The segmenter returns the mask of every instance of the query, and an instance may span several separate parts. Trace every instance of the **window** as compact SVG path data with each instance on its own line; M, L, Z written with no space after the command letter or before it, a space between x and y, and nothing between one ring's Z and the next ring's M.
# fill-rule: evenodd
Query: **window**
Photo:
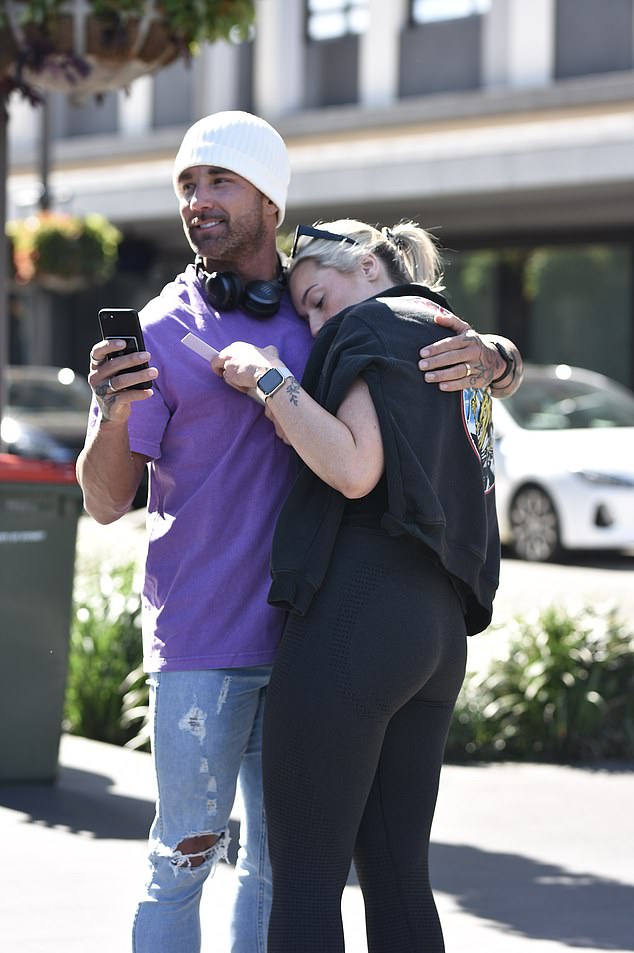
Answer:
M307 9L307 32L310 40L326 40L336 38L348 34L356 34L363 33L367 28L369 13L367 0L308 0Z
M411 16L413 24L419 24L442 20L456 19L476 15L481 15L489 12L491 0L412 0Z
M633 46L632 41L634 25L634 6L631 0L611 0L598 5L595 0L558 0L555 9L555 40L554 79L565 79L580 76L596 75L625 70L631 71L634 65Z

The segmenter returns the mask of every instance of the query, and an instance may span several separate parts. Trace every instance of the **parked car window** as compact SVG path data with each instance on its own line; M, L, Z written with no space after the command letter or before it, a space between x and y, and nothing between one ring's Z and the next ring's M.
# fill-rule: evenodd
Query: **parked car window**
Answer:
M507 401L507 408L515 421L523 428L533 430L580 429L606 427L634 427L634 400L628 393L617 390L600 389L591 384L574 380L539 380L536 387L528 378L515 396Z
M7 367L7 401L0 426L2 442L8 452L35 459L49 459L61 462L73 462L83 445L92 393L86 379L69 368L45 367L28 365Z
M29 380L10 380L8 390L8 403L10 407L22 410L69 410L86 411L90 403L91 393L89 388L83 379L76 377L66 384L57 378L45 381Z

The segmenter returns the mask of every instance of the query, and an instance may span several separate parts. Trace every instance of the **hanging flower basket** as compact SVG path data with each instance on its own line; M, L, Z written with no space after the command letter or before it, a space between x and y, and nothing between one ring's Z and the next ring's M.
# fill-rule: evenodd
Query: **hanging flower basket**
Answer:
M0 97L16 90L37 99L37 89L70 93L79 99L128 86L134 79L162 68L179 57L190 58L198 43L236 36L245 38L254 19L254 0L88 0L0 0Z
M7 223L7 232L12 245L16 280L23 285L33 282L48 290L67 293L105 282L115 270L121 233L101 215L95 213L80 217L54 212L42 212L27 218Z
M0 274L4 274L10 286L17 280L17 275L15 267L14 248L14 243L7 231L5 270L3 273L1 270L2 264L0 261Z

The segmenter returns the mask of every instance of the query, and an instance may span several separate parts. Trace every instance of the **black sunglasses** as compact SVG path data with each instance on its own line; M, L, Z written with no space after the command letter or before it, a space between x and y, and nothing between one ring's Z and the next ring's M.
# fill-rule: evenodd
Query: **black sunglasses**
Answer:
M337 241L338 242L346 242L355 245L359 244L356 240L348 236L338 234L319 228L300 224L296 228L293 243L289 258L293 259L297 251L298 240L302 237L309 237L317 239Z

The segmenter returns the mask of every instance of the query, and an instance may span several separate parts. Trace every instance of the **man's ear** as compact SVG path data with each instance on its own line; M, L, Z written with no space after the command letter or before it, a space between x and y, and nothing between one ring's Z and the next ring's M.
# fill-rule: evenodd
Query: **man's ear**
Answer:
M277 220L278 211L279 211L277 206L268 196L263 196L264 200L264 210L266 215L273 215Z

